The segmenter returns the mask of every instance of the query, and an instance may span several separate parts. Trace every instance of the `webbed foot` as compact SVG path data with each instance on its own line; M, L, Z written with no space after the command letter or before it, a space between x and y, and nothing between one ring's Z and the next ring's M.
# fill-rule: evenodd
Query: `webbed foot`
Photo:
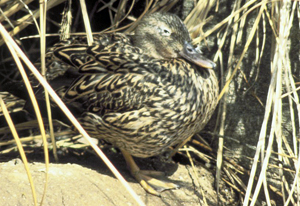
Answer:
M165 178L165 176L163 172L148 170L141 170L139 169L131 155L127 152L123 150L122 149L122 153L125 159L130 171L132 175L148 193L155 195L160 196L160 192L165 191L163 190L174 189L179 188L179 185L166 181L162 180L160 180Z

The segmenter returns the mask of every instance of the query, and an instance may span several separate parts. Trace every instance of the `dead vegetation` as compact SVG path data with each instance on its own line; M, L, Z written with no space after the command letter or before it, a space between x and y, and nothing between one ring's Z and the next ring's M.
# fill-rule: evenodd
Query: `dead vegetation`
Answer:
M216 41L213 59L218 64L220 84L219 108L214 122L216 126L209 135L216 138L218 143L217 150L214 144L197 135L177 152L189 160L191 165L217 165L211 172L216 172L216 186L218 193L220 183L225 184L231 188L231 193L238 194L238 205L262 205L262 201L269 205L299 205L299 169L300 165L299 124L300 115L299 92L299 78L297 71L299 59L294 63L290 58L292 45L291 32L294 27L299 32L300 6L298 1L256 1L252 0L245 2L240 0L230 1L206 1L191 1L192 8L184 20L194 40L194 45L201 44L203 48L211 49L212 43ZM23 147L43 147L46 168L45 181L48 177L49 149L58 162L57 149L66 148L66 149L85 150L90 145L123 184L139 205L145 204L134 193L111 163L107 160L93 139L91 139L44 79L46 44L50 46L53 41L67 38L73 35L87 35L91 45L93 32L90 24L97 15L105 16L109 23L100 22L102 27L100 32L132 32L140 18L146 14L158 11L175 11L180 1L147 1L143 4L139 1L98 1L86 6L84 0L78 2L61 0L41 1L39 5L31 0L5 0L0 2L0 42L2 57L0 69L0 91L7 81L23 81L33 104L36 120L30 119L15 124L14 115L19 112L28 113L23 108L25 101L1 90L0 97L0 113L1 121L7 120L7 126L1 122L0 135L0 154L4 156L18 150L24 163L31 186L35 206L43 203L43 198L37 199L34 185L27 164L26 151ZM243 144L240 140L226 132L226 122L228 115L228 100L232 84L237 73L241 75L255 101L264 108L259 135L255 137L258 145L250 145L249 148L255 148L254 156L247 156L251 163L248 168L228 156L224 155L227 148L223 141L227 139ZM40 113L39 104L36 99L28 77L29 73L34 75L46 90L45 95L48 113L51 114L49 96L57 103L81 135L71 130L71 126L49 116L45 120ZM261 69L270 70L270 81L265 102L252 87L259 78ZM254 57L252 62L255 74L244 73L243 62L250 51ZM30 60L37 60L36 55L40 60L40 68L36 68ZM230 4L231 11L224 12L222 6ZM219 13L226 14L222 19L215 18ZM268 38L272 45L265 46ZM47 180L43 190L47 191ZM252 27L247 26L250 18ZM277 178L270 177L269 171ZM286 124L290 125L287 133ZM58 8L63 10L53 12ZM18 68L18 72L11 67ZM265 48L271 48L268 52ZM282 116L288 116L287 120ZM276 182L275 187L272 181Z

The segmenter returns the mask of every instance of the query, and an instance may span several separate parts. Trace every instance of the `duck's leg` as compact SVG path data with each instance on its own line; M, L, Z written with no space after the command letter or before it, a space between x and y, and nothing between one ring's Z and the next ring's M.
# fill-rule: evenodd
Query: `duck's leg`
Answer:
M146 191L154 195L160 196L159 192L161 192L168 189L174 189L179 187L178 185L170 182L166 182L155 178L154 177L164 176L164 172L145 170L140 170L140 169L136 164L132 156L127 152L123 150L121 150L131 174L140 184Z

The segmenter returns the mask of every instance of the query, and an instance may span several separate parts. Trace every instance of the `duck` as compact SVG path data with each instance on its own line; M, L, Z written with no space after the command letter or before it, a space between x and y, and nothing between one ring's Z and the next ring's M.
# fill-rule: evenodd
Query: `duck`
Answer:
M93 37L94 41L92 45L88 45L85 38L77 36L55 45L47 55L48 60L47 69L47 77L50 83L58 81L60 86L55 90L66 104L77 108L80 114L78 120L90 136L104 140L119 148L125 159L131 174L147 192L156 195L167 189L175 189L179 185L155 178L163 173L159 171L141 170L132 157L145 158L161 154L169 148L179 144L203 129L212 115L217 105L218 89L218 81L214 71L216 64L207 58L196 48L191 44L192 40L187 28L177 15L169 13L156 12L143 17L137 25L134 34L115 33L111 34L98 34Z

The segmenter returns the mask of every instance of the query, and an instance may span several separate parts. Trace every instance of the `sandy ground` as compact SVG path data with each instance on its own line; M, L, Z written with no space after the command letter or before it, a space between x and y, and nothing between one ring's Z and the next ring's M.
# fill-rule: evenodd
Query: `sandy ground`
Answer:
M48 186L43 205L73 205L90 205L88 206L99 205L107 206L114 205L137 205L133 199L116 178L111 173L100 159L93 155L89 155L88 157L75 159L61 159L60 164L50 163ZM191 166L172 163L161 162L158 158L150 159L139 159L136 163L142 167L158 170L168 173L170 179L181 186L179 189L161 192L161 197L154 196L146 193L136 181L130 176L125 163L121 155L117 154L109 155L109 157L133 189L145 204L150 206L167 205L204 205L204 197L209 205L217 205L217 197L216 192L213 186L214 182L213 174L202 167L197 167L196 170L201 187L197 187L198 184ZM0 178L1 182L0 193L0 205L23 205L21 206L33 205L33 200L29 182L21 159L13 159L7 162L0 163ZM34 181L38 202L40 202L43 193L45 181L45 164L37 162L31 162L29 166Z

